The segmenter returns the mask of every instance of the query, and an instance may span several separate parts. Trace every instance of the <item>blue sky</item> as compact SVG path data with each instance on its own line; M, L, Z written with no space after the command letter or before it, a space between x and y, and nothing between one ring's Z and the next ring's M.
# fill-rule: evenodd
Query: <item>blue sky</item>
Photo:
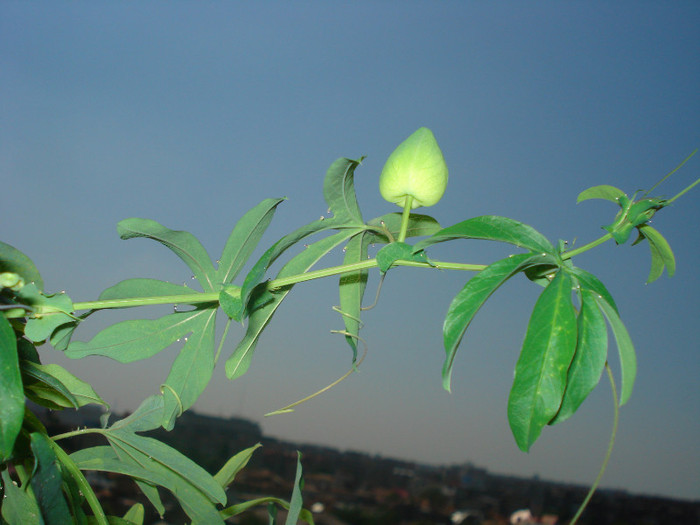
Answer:
M49 291L65 290L76 301L96 299L101 290L127 277L153 277L179 282L189 279L188 270L163 247L148 241L119 241L114 227L121 218L144 217L196 234L211 253L219 253L235 221L262 198L287 196L263 242L268 246L288 231L325 213L321 180L335 158L368 156L355 177L360 205L367 218L398 210L378 196L378 174L391 151L416 128L427 125L436 134L451 172L447 194L437 206L426 210L445 226L481 214L502 214L532 225L550 238L582 244L599 236L616 211L608 202L574 203L579 191L596 184L612 184L630 192L651 186L700 145L700 5L695 2L490 2L318 2L288 3L164 2L104 4L6 1L0 7L0 171L5 192L0 214L3 240L25 251L39 266ZM195 409L221 416L239 415L260 421L266 434L432 463L473 462L493 471L589 484L594 478L605 450L612 420L609 386L603 381L573 420L546 430L528 455L518 451L507 427L506 404L514 367L538 287L516 279L498 292L476 318L456 358L452 395L441 390L442 319L450 301L468 275L397 268L387 275L379 305L364 317L369 354L359 373L291 415L263 419L261 415L315 391L346 371L351 357L341 338L328 332L340 327L335 278L296 287L260 342L249 374L231 384L221 368ZM577 264L598 275L614 294L638 350L639 374L632 400L622 411L617 444L602 486L687 498L700 499L698 309L698 189L655 217L654 224L670 241L678 259L677 275L646 286L648 248L607 244L576 259ZM133 365L112 364L97 358L71 362L47 348L42 358L64 364L93 383L116 410L132 409L165 379L173 352ZM436 248L435 257L484 264L508 253L504 247L467 242ZM700 162L696 157L658 191L670 197L698 177ZM84 340L123 313L101 313L77 333ZM232 332L226 353L244 331Z

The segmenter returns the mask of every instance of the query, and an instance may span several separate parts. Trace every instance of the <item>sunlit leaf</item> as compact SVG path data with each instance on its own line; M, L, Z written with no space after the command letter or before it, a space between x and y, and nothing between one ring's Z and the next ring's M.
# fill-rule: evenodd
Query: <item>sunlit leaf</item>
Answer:
M0 445L0 464L4 463L11 456L17 436L21 429L25 408L25 401L18 359L16 336L9 322L0 314Z
M578 408L599 382L607 359L607 349L608 335L605 320L595 300L595 292L583 288L580 295L581 305L577 319L577 338L576 352L569 368L565 392L559 411L550 424L554 424L564 421L574 414Z
M27 321L24 332L27 338L35 342L41 342L48 338L56 328L67 323L73 323L74 319L71 313L73 309L72 301L65 293L51 294L45 294L40 291L35 284L27 284L17 294L18 299L21 303L32 306L32 314Z
M117 226L118 233L123 240L140 237L150 238L159 242L170 249L187 264L205 292L217 291L215 271L211 260L201 243L189 232L172 230L150 219L132 218L120 221Z
M555 260L552 256L544 256L537 254L528 253L514 255L493 263L470 279L452 301L445 318L443 328L443 334L446 357L442 372L443 387L450 392L451 373L456 352L464 334L476 313L490 296L505 282L511 277L526 268Z
M599 185L587 189L581 192L578 196L576 202L579 203L586 200L593 199L602 199L617 203L618 203L620 197L626 195L623 191L613 186L607 185Z
M567 373L576 349L577 333L575 310L571 300L572 282L566 271L559 271L551 282L542 292L536 303L531 316L522 349L516 365L514 379L508 402L508 417L512 433L519 448L527 452L540 434L542 429L559 412L567 381Z
M599 296L595 296L595 300L601 309L613 331L615 338L620 360L621 379L620 406L624 405L630 398L633 389L636 376L637 365L636 356L633 344L628 332L621 320L617 311L611 307L609 303Z
M420 251L431 245L455 239L478 239L504 242L539 253L555 254L555 250L551 243L545 237L530 226L505 217L488 215L472 218L441 230L414 246L414 252Z
M78 378L59 365L55 364L38 364L28 361L22 361L22 371L26 376L26 388L36 390L40 398L48 400L61 407L79 408L88 404L97 404L109 407L94 390L90 384ZM41 385L38 389L36 384Z

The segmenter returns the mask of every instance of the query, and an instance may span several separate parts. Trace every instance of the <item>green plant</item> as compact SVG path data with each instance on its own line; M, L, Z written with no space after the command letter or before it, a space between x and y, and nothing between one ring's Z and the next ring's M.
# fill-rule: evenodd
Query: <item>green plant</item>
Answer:
M296 283L338 275L342 334L353 353L353 367L341 380L358 366L362 306L369 270L378 270L383 277L396 266L476 272L452 300L444 320L445 361L442 374L444 388L450 390L454 357L467 328L483 304L505 282L519 273L544 288L533 309L509 397L508 418L517 446L527 452L545 427L569 419L598 383L604 369L612 383L616 409L631 397L636 371L635 351L611 294L597 277L572 263L574 257L611 239L622 245L634 230L650 245L652 262L648 282L656 280L665 268L670 277L675 272L675 258L666 240L647 223L652 216L698 183L700 179L671 199L630 196L611 186L597 186L580 193L578 200L607 199L621 208L603 237L568 251L564 242L552 243L530 226L502 216L478 216L444 228L431 216L410 213L416 207L433 205L441 198L447 183L447 168L431 131L421 127L390 156L380 181L382 195L403 208L402 213L388 213L367 221L362 217L354 189L354 174L362 160L338 159L329 167L322 189L331 215L302 226L279 239L242 275L243 270L283 199L266 199L247 211L234 227L215 264L192 233L170 229L152 220L133 218L121 221L117 226L121 239L148 238L165 245L187 264L202 291L154 279L132 278L105 289L95 301L74 302L64 293L46 293L39 271L25 254L10 245L0 243L0 371L0 455L3 493L2 518L6 523L142 523L144 509L137 505L121 518L107 517L82 471L94 470L121 474L132 478L159 513L165 512L157 487L171 491L194 523L220 523L257 505L268 505L273 523L278 505L289 509L287 524L302 520L313 524L312 514L302 508L300 460L290 502L268 497L227 507L225 490L258 447L252 447L235 455L213 476L172 448L141 433L160 427L172 429L180 415L192 406L208 385L233 321L246 321L245 332L225 364L226 375L233 380L248 371L259 337ZM93 387L60 366L42 364L36 347L46 343L73 359L99 354L124 363L150 358L177 341L185 342L158 394L145 399L134 413L113 423L52 436L25 404L26 399L52 409L77 408L90 403L108 407ZM427 253L432 245L459 239L475 239L506 242L520 251L488 265L433 260ZM97 310L172 303L175 311L156 319L140 319L117 322L85 342L71 339L76 328ZM621 387L619 402L608 360L607 323L615 336L620 361ZM106 444L66 454L60 442L87 433L102 438ZM267 278L271 264L310 236L321 236L287 261L273 278ZM316 270L310 268L337 246L344 246L344 264ZM215 328L219 308L227 315L226 326L218 343ZM368 257L369 244L383 245L374 258ZM317 393L276 412L288 412ZM424 237L412 246L405 239Z

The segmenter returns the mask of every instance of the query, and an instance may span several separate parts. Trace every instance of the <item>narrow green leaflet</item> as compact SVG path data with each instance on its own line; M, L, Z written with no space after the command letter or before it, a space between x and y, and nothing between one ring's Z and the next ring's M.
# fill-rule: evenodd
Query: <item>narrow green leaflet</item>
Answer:
M37 432L30 434L31 448L35 458L36 466L30 482L42 514L45 525L64 525L74 523L62 490L62 476L59 470L56 457L46 436Z
M224 519L244 513L255 507L262 505L267 505L271 516L276 517L277 506L289 510L290 504L282 499L274 497L261 497L228 507L220 512L221 515ZM308 509L302 509L299 515L298 519L311 525L314 525L313 515Z
M356 196L354 186L354 171L360 164L363 159L355 160L344 158L338 158L329 168L325 177L323 191L326 202L335 219L339 220L348 225L362 226L363 222Z
M8 525L43 525L43 522L38 504L32 492L16 485L11 478L7 469L3 469L1 473L4 497L0 509L2 518L6 521Z
M24 360L20 364L28 397L39 404L53 408L78 408L88 404L98 404L108 408L108 406L93 389L91 385L75 376L56 363L43 365Z
M569 368L568 373L566 388L559 411L550 424L558 423L566 420L577 411L579 407L599 382L606 362L608 337L605 320L595 300L596 293L583 288L580 293L581 305L577 319L577 337L576 352Z
M413 254L413 247L410 245L403 242L393 242L379 250L376 256L378 266L381 272L386 273L389 269L396 261L401 260L421 262L427 263L428 261L426 254L422 251Z
M285 525L296 525L299 518L299 515L303 507L303 503L301 491L302 491L304 482L302 476L301 453L297 451L297 461L296 472L293 491L290 500L290 505Z
M446 315L443 327L443 335L446 358L442 371L443 387L450 392L451 374L456 352L464 334L476 313L489 297L505 282L512 276L529 267L556 261L554 256L528 253L514 255L500 260L492 264L470 279L452 301Z
M250 210L237 222L228 239L218 263L217 281L224 284L230 283L238 274L256 247L272 219L277 207L284 199L277 198L273 199L266 199Z
M571 299L572 281L566 271L559 271L552 281L542 292L536 303L531 316L520 356L516 364L514 380L508 402L508 417L512 433L519 448L527 452L540 434L543 427L549 423L557 413L561 405L567 382L567 373L576 349L577 338L576 315Z
M271 292L263 289L254 300L256 305L249 317L246 334L225 364L226 374L229 379L234 379L244 374L250 365L255 347L262 332L272 317L278 306L291 290L291 286ZM361 231L360 229L341 230L342 231L311 244L304 250L293 258L279 271L278 278L285 277L302 273L306 271L331 250Z
M214 367L215 334L216 308L204 309L191 328L193 334L186 338L186 342L172 366L165 385L161 387L165 403L163 417L163 427L167 430L172 429L176 418L193 405L210 381Z
M145 514L145 509L141 503L136 503L124 514L123 519L124 519L136 525L143 525Z
M235 477L247 464L255 451L262 446L259 442L257 444L244 450L239 452L229 459L226 463L214 476L214 478L224 490L227 487L234 481Z
M170 249L185 262L199 282L205 292L217 291L215 269L210 258L201 243L190 232L170 230L157 222L149 219L131 218L120 221L116 227L121 239L128 239L142 237L156 240Z
M353 363L357 358L357 340L361 326L361 317L362 303L368 279L368 270L362 270L341 274L339 281L339 288L340 310L347 334L345 338L353 353ZM369 232L363 232L352 237L345 247L344 264L351 264L367 260Z
M196 294L197 291L186 286L149 278L132 278L120 282L104 290L99 296L99 300L111 300L159 296L184 295Z
M582 191L578 196L576 202L579 203L586 200L593 199L602 199L617 203L619 202L620 197L626 195L623 191L613 186L607 185L598 185Z
M647 224L638 227L640 236L648 241L651 253L651 269L646 284L656 281L662 274L665 267L670 278L674 275L676 266L674 254L665 238L656 230Z
M595 299L598 305L607 319L609 324L613 331L615 338L620 360L621 378L620 407L628 401L631 396L636 376L637 362L634 347L628 332L621 320L617 311L611 307L609 303L597 295Z
M44 284L39 272L30 258L22 252L10 245L0 241L0 273L9 272L18 274L24 280L26 284L34 283L39 290L43 290Z
M0 464L4 463L12 454L15 441L21 429L25 406L23 387L20 372L15 333L7 320L0 314L0 445Z
M578 267L574 267L569 270L577 280L581 289L588 289L604 299L616 312L618 311L617 306L611 294L599 279L594 275Z
M210 313L207 308L169 314L154 320L130 320L117 323L101 331L89 342L72 341L65 353L69 358L80 358L90 355L102 355L126 363L148 358L153 356L178 340L185 337L200 324L200 319L208 316Z
M472 218L443 229L430 237L416 244L413 251L417 252L431 245L438 243L460 238L490 240L504 242L539 253L555 254L555 249L547 238L530 226L505 217L488 215Z
M120 420L114 422L111 426L111 430L127 429L131 432L145 432L159 427L162 420L164 401L162 395L152 395L143 400L137 409L128 416Z

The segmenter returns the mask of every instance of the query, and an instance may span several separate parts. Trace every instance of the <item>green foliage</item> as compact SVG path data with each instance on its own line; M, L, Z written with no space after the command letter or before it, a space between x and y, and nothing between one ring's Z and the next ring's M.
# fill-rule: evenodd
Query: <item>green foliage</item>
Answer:
M193 523L217 524L261 505L268 507L270 523L277 523L277 508L288 510L286 524L313 523L313 515L302 506L303 480L300 454L290 502L269 496L228 506L225 491L261 445L257 444L232 456L214 476L176 450L141 433L161 427L172 430L179 416L193 405L207 387L227 337L231 319L244 323L245 330L225 364L226 377L233 380L249 371L257 343L279 307L295 285L309 280L337 276L343 329L339 331L353 352L351 373L356 367L368 275L376 268L382 279L398 266L475 271L448 306L443 327L445 358L442 373L443 387L449 391L457 352L476 314L495 291L519 273L542 287L529 320L508 401L508 418L516 444L523 451L529 450L546 426L561 423L573 415L597 385L608 361L608 327L612 331L620 359L621 406L629 400L634 386L637 365L633 344L612 295L598 277L574 264L572 258L610 239L622 245L636 228L639 242L648 241L651 252L651 269L647 283L675 272L675 257L665 238L647 223L652 216L693 187L697 181L671 199L647 197L648 191L637 200L609 184L583 190L577 200L604 199L621 207L602 238L566 252L562 240L555 245L529 225L501 216L478 216L444 228L431 216L410 213L411 199L403 198L404 213L387 213L365 222L356 198L354 175L362 160L340 158L329 167L322 186L329 215L295 229L270 245L256 261L250 261L283 199L267 198L243 214L232 230L216 263L190 232L172 230L150 219L130 218L118 223L121 239L146 238L162 243L184 262L202 290L154 279L132 278L106 288L96 301L75 303L64 293L48 293L32 260L16 248L0 242L0 452L3 522L11 524L115 523L142 524L145 508L136 504L122 517L106 515L84 474L85 470L129 476L161 515L166 511L159 490L170 491ZM157 394L147 397L131 415L99 428L85 428L52 437L26 405L26 399L52 410L75 409L92 403L110 409L91 385L57 364L43 364L37 348L46 343L73 359L99 355L124 363L147 359L174 345L179 350ZM486 265L433 260L427 253L434 244L474 239L504 242L521 251ZM97 310L171 304L175 310L156 319L129 319L104 328L89 341L72 340L76 328ZM104 439L104 443L68 454L58 443L85 433ZM344 253L341 266L312 269L322 258L341 247ZM443 194L446 169L439 189L424 179L419 190ZM219 308L228 319L221 337L215 329ZM274 262L288 256L275 275L269 275ZM370 245L381 245L374 259L369 256ZM411 142L401 152L411 161ZM413 246L405 240L421 236Z

